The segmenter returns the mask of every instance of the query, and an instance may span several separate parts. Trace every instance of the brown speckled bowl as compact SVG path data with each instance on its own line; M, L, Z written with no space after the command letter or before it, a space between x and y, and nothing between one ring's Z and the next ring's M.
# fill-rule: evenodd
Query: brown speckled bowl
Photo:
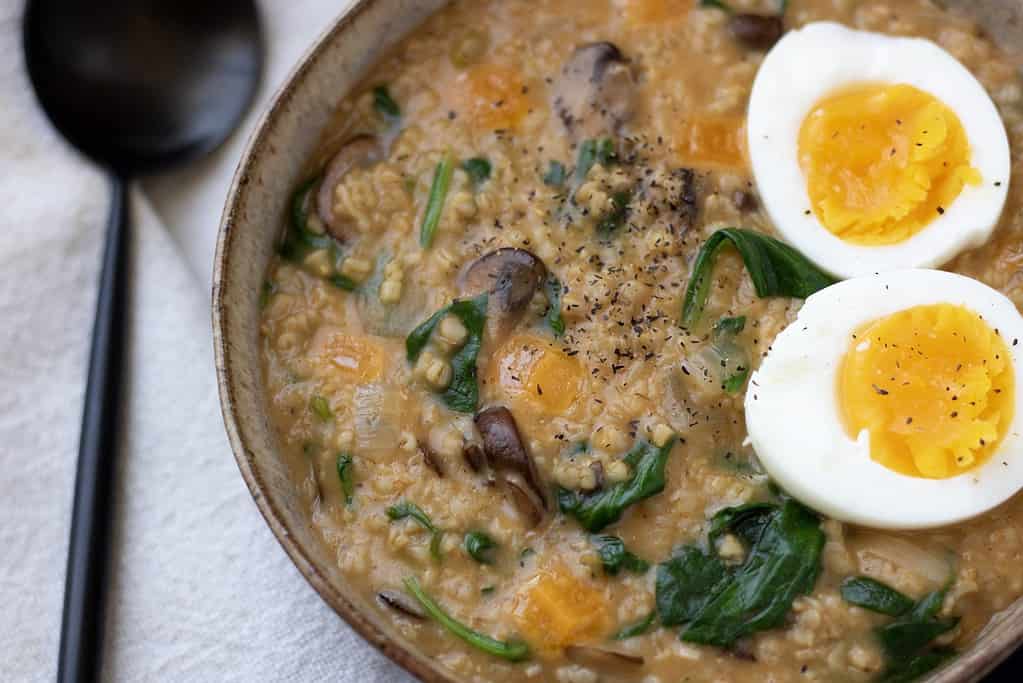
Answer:
M255 128L235 175L222 219L215 262L213 294L213 327L217 374L226 429L241 473L266 521L289 556L323 599L367 640L422 680L432 683L456 683L454 679L397 632L344 581L332 551L322 543L313 528L297 484L278 457L277 440L269 420L260 367L259 302L262 283L284 220L290 194L332 111L347 92L355 86L375 62L446 0L359 0L320 37L286 81ZM1023 601L1019 601L991 621L978 642L945 669L928 679L933 683L961 683L978 680L1023 641ZM943 4L960 6L986 24L997 39L1019 40L1023 5L1016 0L944 0Z

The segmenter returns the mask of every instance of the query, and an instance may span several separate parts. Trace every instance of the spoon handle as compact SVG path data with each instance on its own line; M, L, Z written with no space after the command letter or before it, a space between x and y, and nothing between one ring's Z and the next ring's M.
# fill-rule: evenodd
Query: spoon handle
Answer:
M115 468L120 432L118 424L126 332L125 328L127 259L129 237L126 180L111 172L111 204L102 263L84 404L71 523L57 679L59 683L90 682L98 679L104 627L103 611L108 558Z

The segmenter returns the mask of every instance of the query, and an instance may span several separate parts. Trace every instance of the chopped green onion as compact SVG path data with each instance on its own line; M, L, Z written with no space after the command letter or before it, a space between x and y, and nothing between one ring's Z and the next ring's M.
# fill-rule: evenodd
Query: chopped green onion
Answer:
M433 524L429 516L417 504L407 501L402 501L396 505L387 508L386 513L390 520L396 521L408 518L412 519L425 529L431 532L430 553L436 560L440 560L442 556L441 544L444 532Z
M653 624L656 616L656 609L640 621L624 627L612 636L612 640L623 640L641 635L647 632Z
M471 180L474 187L477 187L490 178L492 169L490 163L486 158L480 157L476 157L465 160L460 167L467 173Z
M318 395L311 397L310 404L311 409L322 421L329 421L333 415L328 402L324 397Z
M404 581L405 588L420 604L430 617L451 633L468 644L488 654L513 662L524 661L530 657L529 647L524 642L517 640L501 641L473 630L452 617L422 589L417 579L413 577L407 577Z
M453 171L453 159L450 152L446 152L436 167L429 194L428 201L420 233L420 243L423 248L427 248L431 245L442 214L444 204L448 191Z
M560 338L564 335L565 329L565 324L562 313L562 301L563 287L558 279L554 275L549 275L544 283L544 292L548 302L548 308L544 315L544 322L556 339Z
M497 548L497 544L490 536L483 532L476 531L465 534L464 541L464 547L467 553L476 561L482 564L493 564L494 560L493 555L489 551Z
M401 114L400 107L391 96L387 85L382 84L377 86L373 90L373 105L377 112L386 118L392 120L400 118Z
M354 478L353 474L354 462L352 456L347 453L339 453L337 460L337 469L346 505L351 505L353 501L354 489Z
M358 288L358 284L350 278L341 274L336 274L328 279L328 280L332 285L343 290L350 291L354 291Z
M549 163L548 168L542 179L545 185L553 187L558 187L564 184L567 174L565 166L559 161L551 160Z

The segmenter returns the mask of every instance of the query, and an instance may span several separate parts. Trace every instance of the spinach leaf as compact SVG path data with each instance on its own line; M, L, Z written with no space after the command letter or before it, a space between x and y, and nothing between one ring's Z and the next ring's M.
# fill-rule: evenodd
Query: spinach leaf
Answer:
M624 541L618 537L609 535L592 536L592 541L596 545L605 573L612 576L616 575L622 570L641 574L646 572L650 567L649 563L635 555L626 548Z
M596 492L583 493L558 487L557 496L561 512L575 517L586 530L594 533L619 520L628 507L663 491L665 483L665 468L668 457L676 441L673 437L663 447L658 448L643 440L639 440L623 460L634 470L630 479Z
M781 625L795 598L812 590L820 569L820 556L825 541L818 516L790 498L780 505L754 504L723 510L715 517L710 527L715 539L726 531L734 533L751 545L746 560L738 567L730 569L713 554L691 546L677 549L670 560L658 567L656 601L662 622L668 625L689 623L680 636L685 641L728 647L742 636Z
M716 231L711 235L698 252L684 298L681 325L691 330L699 320L709 294L712 270L718 252L723 245L730 243L739 251L759 297L782 296L805 298L815 292L836 282L836 280L813 264L793 248L771 237L745 229L727 228Z
M760 537L765 527L771 520L778 509L776 505L769 503L750 503L720 510L712 519L708 532L708 542L713 547L722 535L729 532L733 533L741 539L748 546L752 546Z
M454 635L473 647L492 655L513 662L524 661L530 657L530 651L526 644L518 640L500 641L478 632L456 620L440 607L422 588L415 577L407 577L404 581L405 588L420 604L429 616Z
M497 544L490 536L483 532L477 531L473 531L465 535L463 544L466 551L474 560L482 564L493 564L494 560L492 555L489 551L497 548Z
M556 339L561 338L565 331L565 323L562 314L562 309L561 304L563 291L563 287L558 279L554 275L549 275L544 283L544 293L548 301L548 307L543 319L545 325L549 328Z
M656 609L642 619L632 624L625 626L611 637L612 640L623 640L638 636L647 632L653 624L657 614Z
M955 651L949 648L935 648L898 662L885 669L877 680L880 683L910 683L921 678L926 674L936 669L957 655Z
M330 237L325 234L319 234L309 230L308 225L309 213L313 194L320 179L318 175L310 178L300 185L291 198L290 222L284 239L279 248L281 257L294 262L299 262L312 250L329 248L333 243Z
M353 501L354 491L354 462L353 458L350 454L342 452L338 455L337 462L337 470L346 505L351 505Z
M846 601L873 611L896 617L891 623L876 628L874 632L887 660L887 665L878 680L888 683L900 683L912 681L943 664L957 654L948 648L930 646L934 639L956 627L959 618L939 619L935 618L952 583L928 594L916 603L900 592L874 579L861 576L847 579L841 586L841 594Z
M428 197L428 201L420 231L420 244L424 249L430 247L440 220L453 172L453 158L449 150L443 156L441 160L436 166Z
M840 588L841 595L847 602L872 611L891 616L901 616L913 608L914 602L911 598L892 588L869 577L860 576L847 578L842 584Z
M559 187L564 184L567 173L564 165L560 161L550 160L546 173L541 177L544 184L551 187Z
M431 532L430 553L435 560L440 560L442 555L441 542L443 538L443 531L434 525L429 516L416 504L408 501L402 501L397 504L386 509L386 513L391 521L398 521L408 518L412 519L425 529Z
M628 206L631 199L631 191L620 191L614 193L611 198L612 206L611 210L606 214L600 218L596 226L596 231L599 238L606 239L612 236L624 223L628 214Z
M474 187L477 187L489 179L492 169L490 162L486 158L480 157L475 157L466 160L462 163L461 167L468 175Z
M441 393L442 400L451 409L458 412L471 413L475 412L478 401L478 392L476 360L481 346L486 318L488 295L484 293L472 299L457 300L440 310L413 330L406 339L407 360L412 364L416 361L428 342L436 327L444 316L450 313L460 320L468 332L467 342L450 358L452 369L452 381Z
M658 565L655 584L655 599L657 611L662 625L673 626L692 621L700 612L719 587L728 577L728 570L720 559L693 546L683 546L676 549L668 561Z
M395 120L401 117L401 112L400 108L391 95L387 85L383 84L376 86L373 90L373 105L377 112L385 118L389 120Z

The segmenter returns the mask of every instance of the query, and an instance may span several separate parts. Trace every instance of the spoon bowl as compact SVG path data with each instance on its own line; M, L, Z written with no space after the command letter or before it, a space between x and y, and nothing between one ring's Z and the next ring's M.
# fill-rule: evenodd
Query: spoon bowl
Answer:
M132 177L179 165L217 148L236 127L256 94L262 69L263 45L259 15L253 0L134 0L29 0L24 13L23 40L28 73L39 102L50 120L73 146L107 170L110 176L111 202L90 354L73 503L57 681L91 682L99 677L106 572L120 408L128 243L127 181Z

